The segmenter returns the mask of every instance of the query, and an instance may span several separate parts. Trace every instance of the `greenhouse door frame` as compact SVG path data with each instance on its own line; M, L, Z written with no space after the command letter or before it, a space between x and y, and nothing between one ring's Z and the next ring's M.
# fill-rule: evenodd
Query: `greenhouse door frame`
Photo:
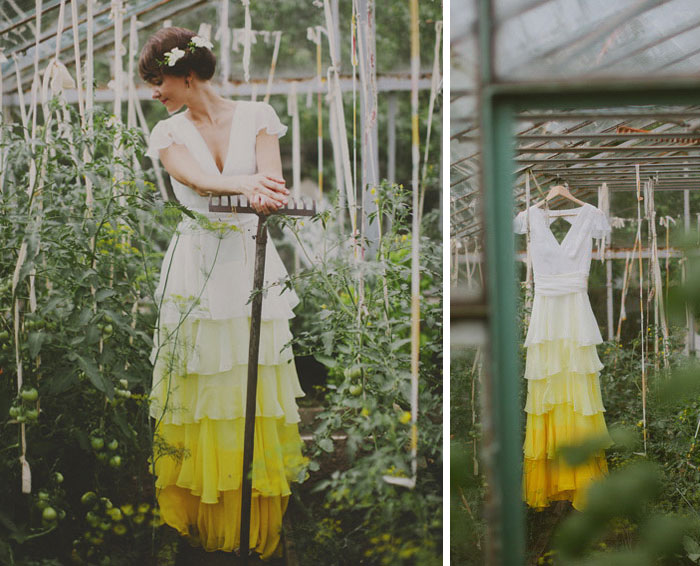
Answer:
M489 333L489 371L486 378L491 380L484 401L489 414L484 416L484 423L492 422L493 432L491 445L484 454L489 492L485 504L487 526L486 565L491 566L521 566L525 564L524 505L521 492L522 472L522 410L519 397L522 377L519 367L520 338L518 324L514 243L512 221L514 209L513 190L515 179L515 129L518 111L550 109L555 110L595 109L633 105L672 106L699 104L700 100L700 80L687 78L639 79L601 79L520 83L501 83L492 81L490 55L485 62L484 49L490 52L490 42L484 42L489 33L482 32L480 46L482 50L481 67L480 99L483 217L485 229L486 293ZM479 26L491 24L481 20Z

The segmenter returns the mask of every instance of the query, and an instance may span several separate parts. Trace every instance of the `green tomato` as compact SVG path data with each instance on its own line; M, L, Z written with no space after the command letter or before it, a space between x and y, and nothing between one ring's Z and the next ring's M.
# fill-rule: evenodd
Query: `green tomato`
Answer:
M42 517L45 521L52 522L56 520L58 516L57 512L56 511L53 507L47 506L47 507L43 509L42 516Z
M111 451L116 451L119 445L118 441L115 439L111 440L107 446L107 448Z
M63 483L64 479L64 476L59 472L55 472L54 477L55 481L59 484Z
M99 528L103 531L106 531L110 529L111 528L111 524L107 522L102 522L99 524Z
M362 394L363 389L361 385L354 385L350 386L349 391L353 396L358 396Z
M36 501L35 506L39 509L44 509L48 507L49 506L49 502L45 500L41 499L40 499Z
M22 423L26 422L27 419L25 415L20 414L16 419L16 420L18 423Z
M108 455L106 452L97 452L96 456L100 462L106 462L109 456Z
M108 315L104 315L104 317L103 317L106 323L112 323L113 321L112 317Z
M362 370L360 366L352 366L344 370L344 377L347 379L356 379L362 376Z
M103 332L105 336L111 336L113 333L113 328L112 324L108 324L103 328Z
M127 527L123 524L117 524L119 525L115 525L113 529L114 533L118 535L119 536L123 536L127 531Z
M90 505L94 505L97 499L97 496L94 491L87 491L82 495L81 499L81 503L86 506Z
M23 400L28 401L36 401L38 397L38 392L35 388L31 388L29 389L25 389L20 392L20 395Z
M115 455L110 458L109 465L113 467L114 468L119 468L121 465L121 458L119 455Z
M111 517L113 521L118 521L116 522L123 520L123 515L120 509L115 507L108 511L109 516Z
M49 493L43 490L40 490L37 495L40 500L49 500L50 496Z
M145 515L141 514L138 514L133 517L133 522L138 525L142 524L146 518Z
M21 408L17 406L14 406L10 407L9 412L10 417L15 418L19 416L21 412Z
M99 518L93 511L89 511L85 516L86 522L92 527L97 527L100 521Z
M26 416L28 420L33 421L39 420L38 419L39 415L39 411L36 409L28 409L26 412Z
M91 443L92 448L97 451L101 450L104 446L104 440L100 437L92 437L90 441Z
M105 509L109 509L113 508L113 504L110 499L109 499L105 497L101 497L100 500L102 502Z
M0 332L0 340L5 340L9 339L9 332L5 330L1 331Z

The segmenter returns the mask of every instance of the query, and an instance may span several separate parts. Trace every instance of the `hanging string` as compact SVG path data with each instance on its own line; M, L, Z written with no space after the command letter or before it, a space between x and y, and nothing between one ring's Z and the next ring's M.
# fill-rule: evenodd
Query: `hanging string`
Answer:
M278 57L282 31L275 31L271 33L274 35L275 39L272 58L269 71L266 89L266 93L264 98L264 102L268 103L270 98L272 85Z
M411 277L411 445L411 478L401 478L384 475L383 478L386 482L404 486L411 489L415 487L417 479L417 464L418 430L417 424L418 412L420 311L420 275L419 252L420 226L418 222L419 188L419 163L420 159L418 117L418 82L420 66L420 52L418 18L418 0L410 0L411 26L411 89L412 125L412 189L413 195Z
M333 108L336 114L337 138L341 149L348 208L350 212L351 226L353 238L357 236L357 220L356 201L354 189L354 178L351 166L347 138L342 91L340 86L339 69L340 62L336 60L335 50L331 47L329 51L331 59L331 66L328 70L329 78L328 82L329 94L335 101ZM335 40L332 11L328 0L324 0L323 3L326 26L326 33L330 46L334 44Z
M655 312L655 354L656 356L655 365L658 370L658 327L661 326L663 352L662 350L664 366L665 370L669 368L669 336L665 313L665 306L663 298L663 289L659 256L658 251L658 244L656 228L656 214L654 196L654 181L649 179L647 189L647 198L649 223L651 238L651 262L652 272L651 274L654 286Z
M604 262L606 270L606 300L608 328L608 340L612 340L614 335L613 325L614 325L613 285L612 276L612 259L605 254L611 248L611 239L604 233L602 238L598 239L598 248L601 262ZM610 225L610 194L607 184L603 183L598 190L598 207L604 214Z
M646 327L644 313L643 288L644 289L641 237L642 212L641 204L643 200L641 193L640 168L639 164L635 164L637 203L637 231L635 241L635 246L638 252L639 280L639 293L640 315L641 337L640 341L641 353L642 400L642 418L643 436L644 454L647 455L647 437L646 414L646 401L647 385L645 344L646 338Z
M221 65L221 82L224 87L229 84L230 71L231 35L229 25L229 0L221 0L219 10L219 25L215 37L220 43ZM244 58L244 68L246 68L246 62ZM234 39L237 30L234 30Z
M427 126L423 164L421 179L421 189L419 207L419 223L422 218L426 188L426 179L427 175L430 140L435 100L441 83L440 66L441 62L440 51L443 22L438 20L435 24L436 37L434 49L434 56L431 81L431 86L427 122Z
M626 252L625 259L625 266L623 276L623 284L621 294L620 311L615 341L620 342L622 322L627 318L625 306L626 297L629 286L630 276L633 263L631 260L632 255L630 252Z
M250 78L249 65L250 67L251 43L254 39L251 29L250 0L240 0L245 8L244 25L244 36L243 55L244 77L245 82L248 83Z

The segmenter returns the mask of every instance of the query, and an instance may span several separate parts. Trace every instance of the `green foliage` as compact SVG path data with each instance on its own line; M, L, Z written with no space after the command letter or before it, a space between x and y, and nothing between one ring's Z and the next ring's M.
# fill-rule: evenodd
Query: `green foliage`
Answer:
M314 539L299 545L303 563L346 564L436 564L441 562L441 496L442 466L441 367L442 363L441 278L439 244L427 238L421 238L421 301L419 411L417 424L418 480L414 490L387 483L386 476L405 480L411 477L411 375L410 370L411 252L409 192L396 185L383 184L375 191L382 234L374 258L359 258L360 249L334 236L333 214L321 213L313 221L323 225L320 251L302 250L314 266L298 275L295 284L305 304L295 332L296 353L312 354L329 369L325 408L318 417L311 470L318 470L318 460L340 449L339 434L345 436L343 456L348 460L346 468L320 478L314 489L324 495L314 523L326 529L307 535ZM287 221L300 243L303 226Z
M150 385L151 366L148 360L155 316L151 297L167 231L177 215L154 200L154 186L131 161L142 153L142 134L111 123L107 114L97 111L92 134L81 131L77 114L72 111L69 129L60 133L53 120L40 127L32 149L19 125L3 125L3 149L7 152L4 187L0 204L0 274L0 369L3 378L0 384L0 453L0 564L43 564L66 563L70 560L99 563L112 554L111 564L137 564L149 548L156 518L141 519L126 511L153 500L152 479L145 464L152 449L146 394ZM32 495L20 495L20 426L23 421L26 427L27 458L32 470ZM99 509L90 512L80 501L86 490L100 493ZM17 396L17 349L22 366L23 392ZM53 116L64 110L55 98L49 106ZM32 157L37 161L37 176L30 175ZM86 179L91 183L92 203L88 203ZM112 150L116 138L122 153ZM15 340L15 321L20 332Z

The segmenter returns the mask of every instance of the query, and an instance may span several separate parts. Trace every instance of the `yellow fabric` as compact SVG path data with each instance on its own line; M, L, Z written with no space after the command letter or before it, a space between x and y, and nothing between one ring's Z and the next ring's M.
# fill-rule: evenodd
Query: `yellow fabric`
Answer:
M585 505L587 491L591 483L608 473L604 450L597 451L588 461L574 467L568 465L560 453L560 448L579 445L592 440L600 441L600 446L606 447L612 444L605 422L597 368L589 373L580 373L573 370L583 367L591 368L596 366L597 356L594 347L577 347L571 340L559 340L537 345L530 367L530 376L541 375L539 379L528 378L528 392L526 406L527 419L524 447L523 498L529 506L540 509L549 505L552 501L569 500L576 509L581 510ZM544 359L543 352L556 352L557 364L542 364L539 373L535 363ZM528 359L533 348L528 347ZM550 373L555 367L558 373Z
M222 334L231 336L232 321L207 321L206 325L185 319L177 335L188 340L170 340L162 350L154 369L154 384L151 394L151 414L156 420L153 472L156 476L157 495L163 521L177 530L194 544L208 551L234 551L240 547L240 521L244 418L247 368L238 355L231 359L230 353L224 352L217 333L217 325ZM266 559L278 553L282 521L290 493L290 482L302 479L307 461L301 454L302 441L298 431L298 413L294 397L302 395L293 361L286 354L274 356L269 351L264 361L278 361L273 365L259 365L252 482L253 492L250 532L250 547ZM280 324L262 324L261 344L280 343ZM247 333L249 321L244 318L237 321ZM201 335L204 327L209 340L191 339ZM193 365L192 351L197 351L198 362ZM203 368L214 368L215 373L206 374ZM188 373L188 369L197 369L202 373ZM189 363L172 363L186 359ZM240 350L239 344L230 350Z

